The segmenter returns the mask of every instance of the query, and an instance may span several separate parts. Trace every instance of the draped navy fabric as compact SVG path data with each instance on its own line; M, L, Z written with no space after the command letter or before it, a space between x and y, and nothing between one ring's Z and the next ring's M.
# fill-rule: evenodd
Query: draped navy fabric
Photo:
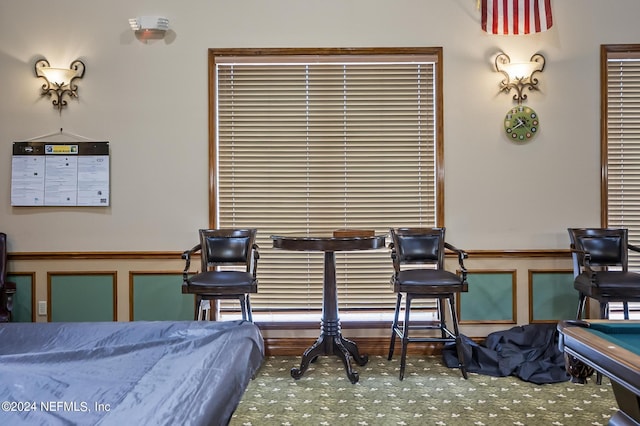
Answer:
M487 375L501 377L514 375L525 381L540 384L568 381L570 377L565 368L564 355L558 348L558 339L556 324L530 324L492 333L487 336L484 347L465 336L462 336L462 347L464 355L464 361L467 371ZM454 344L443 347L443 360L446 366L453 368L458 368L458 358Z
M260 330L252 323L241 321L215 322L140 322L57 323L9 323L0 325L0 401L4 404L0 413L0 424L57 425L226 425L235 410L250 380L263 362L264 345Z

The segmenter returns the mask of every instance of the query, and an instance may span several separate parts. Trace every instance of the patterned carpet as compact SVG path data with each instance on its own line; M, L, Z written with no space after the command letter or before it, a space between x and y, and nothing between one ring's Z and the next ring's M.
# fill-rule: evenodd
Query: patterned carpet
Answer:
M335 357L320 357L298 382L290 377L290 368L299 366L300 357L267 357L256 377L250 384L231 421L232 426L295 425L354 425L361 426L382 425L567 425L606 425L609 419L618 409L609 381L604 377L602 385L596 385L594 379L583 385L567 382L555 384L537 385L512 377L494 377L470 373L468 380L464 380L458 369L450 369L442 365L440 357L409 358L404 381L398 381L398 358L388 362L385 357L375 356L363 367L355 366L361 378L355 386L347 379L342 363Z

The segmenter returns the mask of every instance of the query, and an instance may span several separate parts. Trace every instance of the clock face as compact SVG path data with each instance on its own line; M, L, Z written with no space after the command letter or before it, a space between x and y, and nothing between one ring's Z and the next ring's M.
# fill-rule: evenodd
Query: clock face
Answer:
M524 142L533 138L539 130L539 118L536 112L528 106L518 105L510 110L506 115L504 121L504 126L506 133L511 140L518 142Z

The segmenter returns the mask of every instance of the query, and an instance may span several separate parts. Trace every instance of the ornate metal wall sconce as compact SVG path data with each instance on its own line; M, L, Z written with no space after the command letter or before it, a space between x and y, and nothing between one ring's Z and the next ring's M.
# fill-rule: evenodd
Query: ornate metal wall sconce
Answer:
M68 69L51 67L48 61L44 58L39 60L35 64L35 71L36 77L44 78L45 82L42 86L41 96L46 96L53 97L53 102L54 107L61 111L63 107L67 106L67 101L63 99L65 94L72 98L78 98L77 85L73 83L75 79L81 79L85 71L85 64L79 59L72 62Z
M523 92L526 87L531 91L538 90L538 80L535 76L536 73L543 71L545 64L545 59L543 55L534 53L529 62L511 63L510 57L504 53L499 53L495 60L495 66L497 71L503 73L505 77L500 84L500 92L510 93L511 89L515 89L516 93L512 98L520 105L523 100L527 99L527 95Z

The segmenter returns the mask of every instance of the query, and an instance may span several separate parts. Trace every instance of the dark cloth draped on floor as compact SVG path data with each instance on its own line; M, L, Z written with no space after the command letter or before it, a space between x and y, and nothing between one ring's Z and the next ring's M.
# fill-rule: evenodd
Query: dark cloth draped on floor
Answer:
M540 384L568 381L570 377L565 369L564 355L558 348L558 336L555 324L530 324L492 333L487 336L484 347L466 336L461 335L465 366L469 372L501 377L513 375L518 377L525 381ZM455 345L447 344L443 349L443 361L447 367L456 368L459 363Z

